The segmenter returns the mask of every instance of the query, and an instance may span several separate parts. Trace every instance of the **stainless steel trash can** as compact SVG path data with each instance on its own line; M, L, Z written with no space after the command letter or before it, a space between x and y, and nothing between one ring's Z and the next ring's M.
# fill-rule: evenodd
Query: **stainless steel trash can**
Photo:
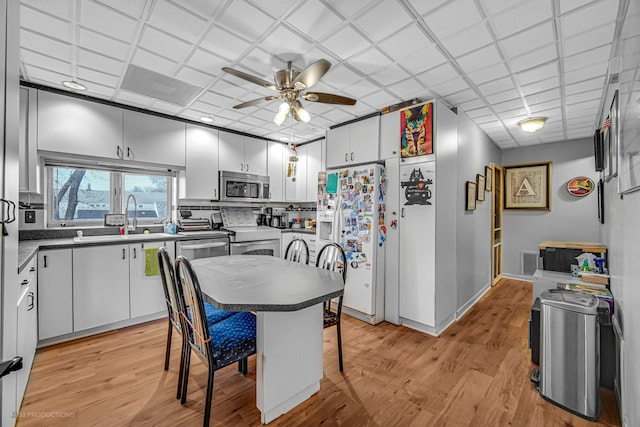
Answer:
M538 389L544 398L578 415L591 420L596 420L600 414L599 372L599 336L598 313L599 301L595 296L580 292L561 290L547 290L540 295L541 317L540 321L541 335L540 371Z

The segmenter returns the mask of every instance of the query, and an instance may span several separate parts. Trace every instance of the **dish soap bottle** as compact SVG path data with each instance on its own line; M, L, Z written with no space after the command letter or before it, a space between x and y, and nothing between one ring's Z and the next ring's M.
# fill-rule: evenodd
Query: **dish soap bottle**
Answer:
M171 220L166 224L165 231L168 234L176 234L177 232L177 228L175 223Z

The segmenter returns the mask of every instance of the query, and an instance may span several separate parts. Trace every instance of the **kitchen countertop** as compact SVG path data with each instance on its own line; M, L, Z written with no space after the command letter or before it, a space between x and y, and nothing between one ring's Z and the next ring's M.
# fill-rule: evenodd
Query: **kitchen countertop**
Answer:
M280 230L284 233L296 233L311 234L315 235L316 233L315 229L307 228L293 229L295 228L289 228Z

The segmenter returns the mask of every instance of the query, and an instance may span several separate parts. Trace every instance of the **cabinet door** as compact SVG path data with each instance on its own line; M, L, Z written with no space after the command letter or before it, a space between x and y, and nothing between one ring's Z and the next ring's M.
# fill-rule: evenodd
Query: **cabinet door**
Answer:
M267 144L265 140L251 137L245 137L245 145L244 149L245 159L245 172L258 175L267 175Z
M296 234L294 233L281 233L281 257L283 258L285 257L285 253L288 246L295 237L296 239Z
M316 259L316 240L315 235L311 235L302 233L301 236L307 244L309 251L309 265L315 265Z
M327 132L326 145L326 165L327 169L343 166L349 162L350 142L350 125L346 125L337 128L331 129Z
M200 126L188 125L187 126L185 186L185 195L180 197L191 199L198 199L215 200L219 199L218 156L218 131L213 129Z
M350 138L350 150L349 157L350 163L357 163L372 162L378 160L379 142L380 116L376 116L350 124L351 129Z
M157 164L185 167L185 123L156 116L124 109L124 159Z
M36 287L34 282L34 287L31 287L26 290L18 302L17 325L18 329L17 340L17 354L23 356L23 366L21 370L17 371L17 380L16 410L19 410L21 405L26 388L34 358L38 339L38 324Z
M122 158L123 132L123 113L122 109L106 105L42 91L38 92L38 149L42 150L115 159Z
M380 151L380 159L396 158L399 157L400 139L400 118L398 111L385 114L380 117L380 135L379 139Z
M73 305L72 277L70 273L72 269L72 249L58 249L56 250L42 250L38 252L38 287L39 293L38 326L39 339L41 340L66 334L73 332Z
M73 248L73 298L74 332L129 319L129 267L128 244Z
M296 185L296 201L304 202L308 200L307 191L308 155L308 145L304 145L297 149L298 153L298 157L296 179L295 183Z
M268 142L268 166L267 173L270 178L270 201L284 201L284 190L285 168L286 164L284 160L285 158L284 154L286 149L284 144L276 142Z
M317 184L318 186L318 174L322 169L322 142L318 141L307 145L307 167L306 180L306 201L310 201L316 202L318 191Z
M147 271L146 264L146 258L150 256L150 262L157 264L157 249L166 246L172 259L175 259L175 245L172 241L168 246L167 242L146 242L144 243L129 244L129 255L130 259L129 270L129 275L130 283L129 287L130 309L131 318L143 316L166 311L166 306L165 297L160 275L153 275L153 272Z
M19 151L19 192L40 193L39 170L37 158L37 142L36 138L37 132L37 110L37 91L34 89L20 88L20 106Z
M219 170L223 171L244 172L244 136L232 133L220 131L219 134Z

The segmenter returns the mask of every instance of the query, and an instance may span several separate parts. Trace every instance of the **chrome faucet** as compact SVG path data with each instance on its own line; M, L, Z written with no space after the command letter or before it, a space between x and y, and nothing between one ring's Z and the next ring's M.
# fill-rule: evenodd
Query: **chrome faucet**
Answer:
M129 231L135 231L137 224L137 200L133 194L129 194L125 206L125 229L124 227L125 234L129 234ZM129 220L128 207L131 199L133 199L134 205L134 211L133 224L131 228L129 224Z

